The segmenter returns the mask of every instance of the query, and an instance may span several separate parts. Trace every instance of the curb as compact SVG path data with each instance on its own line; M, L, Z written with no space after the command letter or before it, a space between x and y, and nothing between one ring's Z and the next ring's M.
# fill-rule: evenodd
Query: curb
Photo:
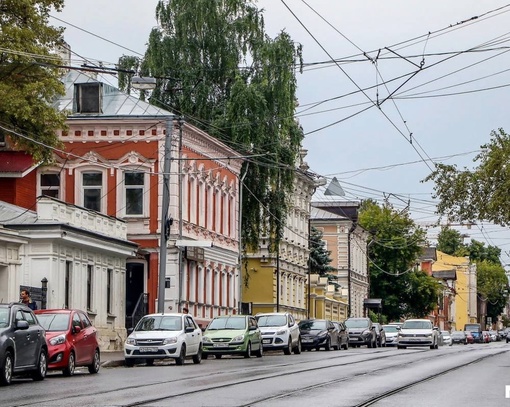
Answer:
M108 361L101 362L101 367L118 367L126 365L124 360L106 360Z

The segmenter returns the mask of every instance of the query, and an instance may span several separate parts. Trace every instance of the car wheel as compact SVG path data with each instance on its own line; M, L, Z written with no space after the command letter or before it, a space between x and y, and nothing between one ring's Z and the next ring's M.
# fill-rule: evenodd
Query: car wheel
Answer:
M69 355L67 366L64 370L63 368L63 375L69 377L73 375L74 375L75 369L75 356L73 351L71 351Z
M197 354L193 355L192 359L194 364L200 364L202 359L202 345L199 345L199 348Z
M36 381L40 381L44 380L45 377L47 372L47 357L45 349L41 349L38 362L37 364L37 368L32 375L32 379Z
M208 353L203 352L202 355L201 354L203 360L207 360L209 355Z
M155 361L154 359L146 359L145 361L147 366L153 366Z
M244 355L245 358L250 358L251 356L251 344L252 343L248 342L247 348Z
M259 349L255 352L255 356L258 358L261 358L263 355L263 348L262 343L259 343Z
M405 348L407 347L403 346L398 345L397 348L400 349L407 349Z
M301 354L302 349L301 342L301 338L299 337L296 345L293 350L294 352L294 354Z
M331 349L331 341L329 337L328 339L324 348L325 348L326 351L330 351Z
M186 353L186 345L183 343L181 346L180 352L178 357L175 360L176 364L180 366L184 364Z
M100 368L100 353L98 349L96 349L94 355L92 364L88 366L88 370L90 374L95 374L99 372Z
M285 355L291 355L292 351L292 339L293 338L289 337L287 347L284 348L283 351Z
M13 372L13 366L14 364L13 357L10 351L6 351L4 358L2 362L1 368L0 385L4 386L10 384L12 380Z

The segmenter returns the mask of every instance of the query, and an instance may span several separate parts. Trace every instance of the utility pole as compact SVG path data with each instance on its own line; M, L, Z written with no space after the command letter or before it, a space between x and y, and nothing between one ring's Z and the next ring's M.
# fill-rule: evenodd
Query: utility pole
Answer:
M166 264L167 256L167 246L170 230L170 222L168 218L170 196L169 183L171 156L171 141L173 129L173 122L174 116L167 116L166 121L166 129L164 149L163 187L161 214L160 239L160 245L158 291L158 313L164 313L165 303Z

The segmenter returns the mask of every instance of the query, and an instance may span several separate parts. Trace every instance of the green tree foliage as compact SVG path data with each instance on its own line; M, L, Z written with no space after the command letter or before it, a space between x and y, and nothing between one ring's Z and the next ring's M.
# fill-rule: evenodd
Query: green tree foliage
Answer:
M481 146L482 152L475 157L474 162L480 163L472 171L465 168L461 171L454 165L437 164L435 170L423 181L434 181L435 198L439 198L439 203L437 207L437 212L454 221L488 221L501 225L510 225L510 201L507 196L510 189L510 144L510 139L503 129L491 132L491 140L486 144Z
M425 242L425 232L416 225L406 212L397 212L390 206L380 206L370 200L363 202L359 215L359 224L365 229L373 233L368 245L370 284L370 297L375 298L381 298L383 302L382 312L388 320L397 320L401 317L425 315L436 306L439 292L439 283L433 278L421 271L416 271L416 261L422 251L422 247Z
M508 289L508 280L506 276L504 268L498 263L495 263L488 260L477 261L477 291L481 299L487 301L487 316L490 316L495 321L501 313L506 304L506 300L505 293Z
M52 161L52 150L48 147L60 145L55 129L65 128L65 115L56 111L51 105L55 98L64 93L64 88L61 82L61 71L54 66L62 63L60 58L53 53L62 43L63 29L53 27L48 24L49 12L53 9L60 12L65 0L1 0L0 6L0 126L10 131L0 130L12 140L14 148L27 151L32 154L37 161L41 160L47 162Z
M460 257L467 256L468 252L466 247L464 243L464 239L461 233L454 229L447 227L442 227L440 232L438 236L438 241L436 249L446 254Z
M310 237L310 272L313 274L318 274L321 276L329 276L330 273L336 269L329 264L333 261L330 257L331 252L325 249L325 243L322 238L323 238L323 233L315 227L312 227Z
M270 251L275 252L282 234L288 208L287 198L293 190L294 168L303 136L302 130L293 117L296 106L296 64L301 58L301 50L284 31L273 39L265 35L262 12L247 0L225 0L221 1L201 0L169 0L158 2L156 16L160 26L150 33L145 57L139 63L141 74L158 78L157 88L151 96L151 102L162 107L170 106L189 121L241 152L250 152L266 155L256 162L245 163L242 172L248 172L244 182L243 203L243 243L250 249L256 250L261 233L270 238ZM130 69L138 64L127 56L119 61L120 67ZM127 87L127 79L120 75L119 82ZM241 70L242 65L249 66Z

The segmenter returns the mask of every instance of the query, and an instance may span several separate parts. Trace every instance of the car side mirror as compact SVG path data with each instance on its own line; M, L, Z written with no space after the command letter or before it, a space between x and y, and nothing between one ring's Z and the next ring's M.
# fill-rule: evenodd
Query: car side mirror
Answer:
M76 334L80 332L81 332L81 327L77 326L73 326L73 333Z
M190 333L194 332L195 329L193 327L189 326L187 326L186 328L185 326L185 331L186 333Z
M254 326L250 326L249 329L249 331L254 331L258 328Z
M19 320L18 322L17 320L16 327L18 329L25 330L29 328L29 325L27 321L23 320Z
M128 337L134 330L134 328L128 328L127 331L127 332Z

